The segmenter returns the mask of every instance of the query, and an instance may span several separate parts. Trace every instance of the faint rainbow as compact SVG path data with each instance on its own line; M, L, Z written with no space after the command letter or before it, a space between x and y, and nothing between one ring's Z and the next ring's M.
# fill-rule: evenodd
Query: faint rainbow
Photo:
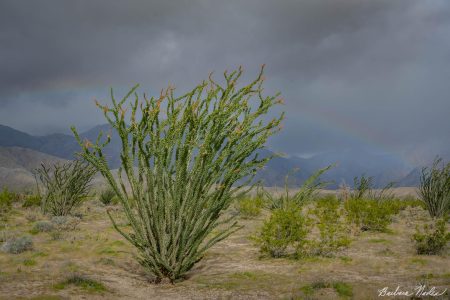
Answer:
M333 110L310 105L303 106L303 111L310 117L318 118L332 125L331 129L338 132L356 139L365 143L370 146L387 154L392 155L409 165L414 165L400 153L393 151L388 142L384 137L384 133L374 128L369 127L359 122L356 122L351 118L342 115Z

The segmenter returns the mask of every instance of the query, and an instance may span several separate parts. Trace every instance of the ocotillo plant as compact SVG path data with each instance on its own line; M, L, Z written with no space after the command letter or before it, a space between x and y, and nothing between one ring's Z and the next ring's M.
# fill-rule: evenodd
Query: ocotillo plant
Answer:
M305 180L298 191L293 195L291 196L289 192L289 174L285 176L285 187L284 194L277 198L263 188L259 189L267 199L267 205L269 209L284 209L288 208L293 205L300 207L315 197L319 189L324 188L330 183L319 180L323 174L329 170L334 167L334 165L330 165L326 167L318 170Z
M361 199L366 198L375 200L379 201L384 200L391 200L394 196L391 189L395 186L395 182L390 182L382 188L377 191L374 187L374 176L367 176L363 174L359 177L354 177L354 182L353 189L350 194L350 197L354 199Z
M62 216L67 215L71 212L73 208L80 204L81 202L88 194L90 183L96 172L95 168L79 160L77 160L64 164L56 164L51 167L46 167L43 163L41 166L36 172L45 189L42 199L41 207L43 212L56 216Z
M420 179L419 192L420 197L429 212L431 217L435 218L444 217L448 214L450 207L450 162L440 168L439 166L443 159L436 157L431 168L423 168Z
M121 166L116 180L101 149L110 142L110 136L104 142L100 133L95 144L81 139L75 128L71 127L83 150L80 154L102 174L117 194L131 227L130 231L119 228L109 212L113 226L139 251L138 262L154 276L157 282L166 277L172 281L179 279L201 259L206 250L238 229L236 222L224 217L223 213L229 206L236 194L244 191L258 169L264 166L271 157L259 158L255 151L262 148L269 137L279 130L283 114L269 121L264 117L274 105L283 101L277 96L266 96L262 95L263 67L256 80L238 89L237 82L243 73L241 69L224 75L225 79L222 85L214 81L211 76L186 94L178 97L174 96L174 88L170 87L163 91L158 98L148 98L144 95L143 101L139 99L136 86L121 100L117 102L111 90L112 107L96 103L103 111L108 122L117 132L121 140ZM134 101L126 101L134 94Z

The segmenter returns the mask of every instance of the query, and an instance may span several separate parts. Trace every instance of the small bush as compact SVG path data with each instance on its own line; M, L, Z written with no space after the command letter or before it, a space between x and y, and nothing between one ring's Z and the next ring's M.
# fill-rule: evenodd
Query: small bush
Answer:
M27 259L26 259L22 262L24 266L33 266L37 264L36 260L32 259L33 258L29 258Z
M104 205L108 205L117 204L118 202L118 198L117 200L116 194L114 190L110 188L107 189L101 192L99 199Z
M397 214L406 209L409 207L411 208L418 207L425 209L425 207L422 201L416 198L412 197L408 197L404 198L394 198L382 200L385 203L381 203L386 211L389 215L393 215Z
M317 291L321 289L329 288L333 288L336 293L342 298L349 298L353 296L353 289L351 285L344 282L330 282L318 281L316 282L311 283L313 284L306 285L301 288L301 290L306 296L310 296L312 295Z
M51 239L54 241L62 240L64 236L63 233L64 232L58 231L51 231L50 234Z
M51 220L52 223L55 224L56 230L61 231L72 231L76 229L80 222L80 219L75 217L63 216L53 216Z
M413 240L416 244L416 249L418 254L430 255L439 254L445 247L448 241L450 241L450 233L447 233L446 225L446 221L443 219L439 219L431 225L425 224L422 232L417 226L416 228L416 232L413 236Z
M353 295L353 289L351 285L344 282L335 282L334 284L333 282L333 287L337 294L341 297L352 297Z
M412 196L408 196L401 199L400 200L403 205L404 208L409 207L420 207L424 209L426 209L426 207L422 200Z
M18 254L28 250L32 250L33 248L33 244L32 239L28 236L23 236L21 237L8 239L3 245L1 249L4 252L14 254Z
M41 202L42 212L55 216L66 216L87 197L91 181L96 172L92 166L88 165L81 161L78 160L61 165L62 164L55 164L51 169L42 164L40 168L36 170L39 175L40 181L44 185L46 190Z
M272 257L280 257L286 255L288 248L295 250L303 243L306 241L306 236L309 230L308 226L309 222L302 216L301 211L298 207L292 205L284 209L275 209L271 215L269 220L265 221L260 234L255 239L260 246L261 252L269 254Z
M240 215L244 218L249 218L254 217L259 216L264 205L264 202L262 198L258 197L250 198L251 197L246 197L237 200L237 208L239 212Z
M40 195L36 194L31 194L33 195L28 195L25 197L25 201L23 202L22 207L26 208L33 207L39 207L41 204L42 198Z
M34 211L30 211L32 212L28 212L25 214L25 218L28 219L26 220L32 223L36 221L41 218L42 218L42 214L41 216L38 212Z
M436 218L444 217L448 214L450 207L450 162L440 168L439 166L443 159L437 158L436 157L431 168L423 168L420 180L419 191L419 196L424 203L431 217Z
M39 221L35 223L31 231L32 234L43 232L49 232L54 230L55 228L54 224L51 223L47 221Z
M379 206L383 207L387 214L391 216L397 214L401 211L405 209L409 206L417 206L417 203L411 202L406 201L408 200L403 200L395 198L390 198L392 199L387 199L380 201Z
M340 202L335 196L328 196L320 199L316 201L314 209L311 210L317 221L317 227L320 233L318 240L311 240L307 250L305 253L305 248L300 248L299 256L303 256L316 255L328 257L332 255L339 250L348 246L351 240L347 236L347 226L341 217L343 214Z
M12 192L9 192L7 188L4 188L0 194L0 216L3 214L7 213L11 208L12 207L12 203L17 200L18 196L18 195Z
M376 231L383 232L387 230L387 226L391 223L392 215L398 213L398 207L390 200L361 199L355 198L351 198L344 202L344 206L349 223L354 224L359 227L360 230L365 231Z
M79 287L88 292L103 292L107 290L105 286L101 283L82 275L74 274L69 277L64 281L55 285L54 286L55 289L60 290L65 288L69 285L73 285Z

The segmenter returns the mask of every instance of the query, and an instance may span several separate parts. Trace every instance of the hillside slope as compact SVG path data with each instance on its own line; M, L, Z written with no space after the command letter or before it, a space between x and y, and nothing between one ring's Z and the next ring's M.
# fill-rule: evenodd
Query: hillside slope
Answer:
M29 190L33 188L35 184L35 180L32 172L43 163L47 165L66 162L66 160L50 155L29 149L18 147L0 147L0 190L4 187L13 190Z

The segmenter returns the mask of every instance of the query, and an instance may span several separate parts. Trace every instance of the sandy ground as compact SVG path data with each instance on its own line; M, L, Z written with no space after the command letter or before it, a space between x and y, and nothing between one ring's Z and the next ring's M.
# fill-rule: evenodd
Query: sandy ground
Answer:
M380 299L377 291L385 287L394 290L397 286L410 290L420 284L435 286L440 290L450 287L450 254L448 249L440 256L416 256L411 238L415 225L428 221L427 213L419 208L409 208L395 217L388 233L374 233L366 232L353 236L351 247L332 258L317 258L300 260L263 258L250 238L260 227L267 214L248 220L239 220L244 228L208 251L207 255L188 275L187 280L174 284L165 283L157 285L149 282L143 270L132 258L133 248L112 228L104 207L91 200L80 209L84 216L76 230L65 232L61 240L53 240L49 233L33 234L34 250L18 254L8 254L0 252L0 299L340 299L346 296L339 296L331 286L335 283L344 283L352 288L353 295L346 298L361 299ZM29 219L33 216L45 219L34 210L16 208L0 231L21 234L30 230L33 224ZM91 291L71 285L58 290L57 285L70 275L77 273L102 283L107 291ZM321 283L330 283L322 288L314 289L312 293L304 293L308 286L317 286Z

